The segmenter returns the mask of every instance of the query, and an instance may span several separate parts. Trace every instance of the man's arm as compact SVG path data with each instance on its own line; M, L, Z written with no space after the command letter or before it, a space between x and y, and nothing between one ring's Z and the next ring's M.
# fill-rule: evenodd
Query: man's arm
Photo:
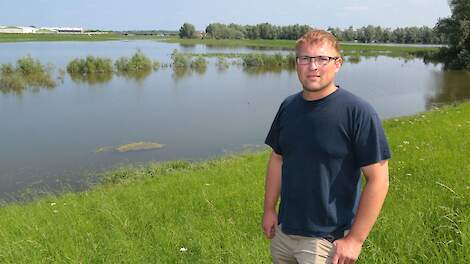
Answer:
M356 216L349 234L343 238L336 241L334 243L336 247L336 252L333 260L333 264L344 264L355 263L355 262L359 256L363 244L374 224L380 212L387 193L389 184L388 169L388 160L384 160L377 163L362 167L362 171L366 179L366 184L361 196Z
M264 211L262 222L262 227L264 233L268 239L273 239L275 232L275 228L278 223L277 219L276 206L280 195L281 183L282 157L283 156L276 154L273 150L268 163L268 165L265 183Z

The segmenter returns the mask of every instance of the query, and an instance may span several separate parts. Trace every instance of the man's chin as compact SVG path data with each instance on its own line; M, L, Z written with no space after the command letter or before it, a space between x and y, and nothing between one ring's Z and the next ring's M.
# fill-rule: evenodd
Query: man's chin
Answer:
M305 87L304 85L303 89L305 92L316 93L314 92L319 92L325 89L325 87Z

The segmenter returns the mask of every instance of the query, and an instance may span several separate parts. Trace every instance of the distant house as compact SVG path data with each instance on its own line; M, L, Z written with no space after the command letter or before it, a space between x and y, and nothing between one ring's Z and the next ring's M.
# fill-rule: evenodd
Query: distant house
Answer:
M83 28L63 27L39 27L41 28L22 26L0 26L0 33L84 33L85 30Z

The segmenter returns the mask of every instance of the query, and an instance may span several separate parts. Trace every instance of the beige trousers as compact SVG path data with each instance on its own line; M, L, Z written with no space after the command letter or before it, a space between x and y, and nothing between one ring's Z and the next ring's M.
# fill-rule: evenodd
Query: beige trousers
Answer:
M313 237L306 237L294 235L288 235L282 232L280 227L276 227L276 232L274 237L271 242L271 251L273 263L278 264L327 264L331 263L334 253L334 245L330 242L323 238Z

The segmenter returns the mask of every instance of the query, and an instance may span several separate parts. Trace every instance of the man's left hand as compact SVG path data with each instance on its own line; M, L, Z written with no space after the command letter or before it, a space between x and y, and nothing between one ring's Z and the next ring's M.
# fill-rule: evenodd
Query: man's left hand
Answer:
M332 243L335 245L335 254L332 261L332 264L351 264L355 263L359 256L362 248L362 242L355 239L349 236L343 238L338 240Z

